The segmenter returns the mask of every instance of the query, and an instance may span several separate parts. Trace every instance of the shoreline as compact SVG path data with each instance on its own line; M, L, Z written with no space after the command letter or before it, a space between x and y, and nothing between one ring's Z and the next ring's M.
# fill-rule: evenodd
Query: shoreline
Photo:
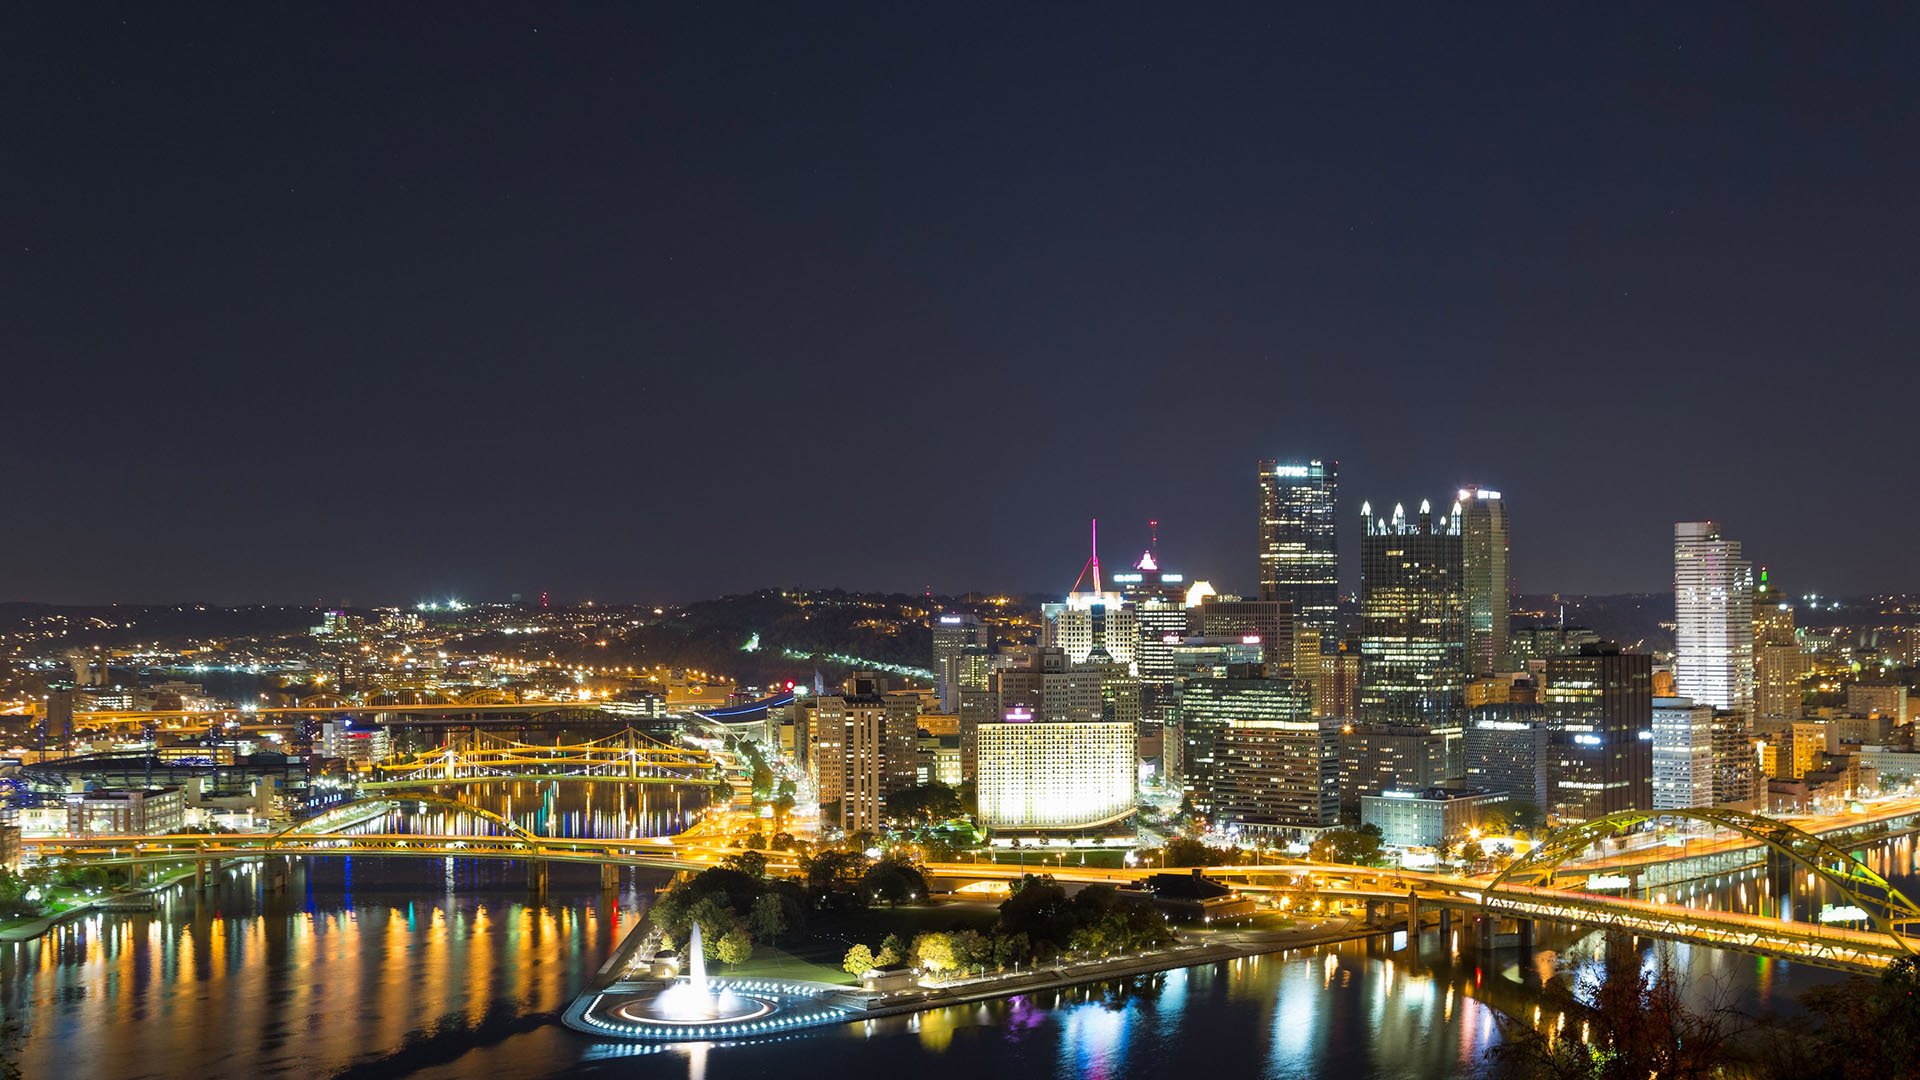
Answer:
M964 983L926 987L905 994L883 994L848 985L804 984L831 998L839 1013L802 1026L819 1028L829 1024L852 1023L1012 997L1262 955L1333 945L1392 933L1394 928L1350 924L1337 928L1322 927L1312 931L1208 931L1209 936L1232 934L1232 940L1187 941L1151 954L1080 961L1064 965L970 980ZM663 1044L688 1042L745 1043L768 1037L756 1034L714 1033L669 1039L625 1035L593 1020L591 1013L608 994L653 989L658 980L604 979L608 970L619 970L613 960L629 955L645 930L645 923L637 925L628 938L562 1014L563 1026L597 1040ZM721 976L720 982L751 982Z
M194 871L189 868L175 871L172 875L140 888L96 897L57 913L40 917L33 922L0 930L0 942L15 943L34 940L69 920L88 914L115 913L101 906L126 897L145 895L157 897L159 892L193 876ZM139 912L123 912L134 915Z

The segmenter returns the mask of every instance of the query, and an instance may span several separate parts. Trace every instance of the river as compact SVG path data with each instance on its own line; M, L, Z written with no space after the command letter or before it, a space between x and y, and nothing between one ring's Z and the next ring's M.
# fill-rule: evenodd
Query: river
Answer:
M1174 971L1130 986L1097 986L813 1031L763 1045L655 1050L597 1042L559 1026L557 1015L608 957L664 877L628 869L615 895L601 894L593 867L555 866L548 903L529 905L521 866L477 860L314 859L276 893L251 870L239 869L203 896L181 888L154 914L98 915L67 924L34 941L0 946L0 1010L26 1027L16 1058L27 1077L259 1077L276 1075L399 1078L626 1076L718 1078L897 1073L923 1080L982 1076L1163 1077L1199 1063L1227 1076L1381 1078L1472 1077L1497 1034L1492 1011L1476 997L1520 994L1521 958L1511 950L1485 969L1427 932L1417 962L1375 940ZM1751 1009L1788 1008L1802 990L1840 977L1821 969L1684 946L1671 951L1676 966L1700 992L1723 986ZM1543 933L1541 942L1563 951L1531 960L1534 969L1578 963L1597 938ZM1912 842L1894 841L1879 855L1904 876L1912 870Z

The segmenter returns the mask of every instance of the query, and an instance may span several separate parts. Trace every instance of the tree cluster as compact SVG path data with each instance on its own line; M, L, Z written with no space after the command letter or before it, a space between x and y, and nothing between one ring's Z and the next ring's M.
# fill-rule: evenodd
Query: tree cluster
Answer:
M1026 875L1017 885L1015 893L1002 903L996 923L986 931L966 930L926 932L915 936L910 944L895 934L884 941L878 952L859 944L847 953L844 968L857 976L872 966L905 962L938 976L965 974L1018 966L1030 960L1042 962L1065 953L1098 956L1162 947L1175 940L1163 917L1149 906L1123 901L1112 886L1090 885L1071 897L1049 876Z
M798 882L764 878L765 857L750 852L728 858L728 865L706 869L688 880L676 884L656 901L648 916L669 944L689 942L693 924L699 923L705 959L737 965L750 959L755 941L771 944L781 936L805 926L806 894Z
M889 906L925 899L929 890L919 868L907 859L892 856L874 860L858 851L829 850L802 857L800 864L807 895L813 906L838 910L860 910L875 902L886 902Z

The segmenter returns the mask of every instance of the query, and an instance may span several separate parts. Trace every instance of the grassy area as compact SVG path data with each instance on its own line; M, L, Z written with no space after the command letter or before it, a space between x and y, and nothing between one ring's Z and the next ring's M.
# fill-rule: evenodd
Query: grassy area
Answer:
M855 944L864 944L877 951L883 939L895 933L910 941L918 933L967 929L986 931L999 916L994 903L956 902L902 906L897 908L878 907L854 913L811 912L807 935L788 935L777 948L758 944L750 961L736 969L722 965L714 969L716 974L774 977L852 985L855 979L841 968L846 952Z

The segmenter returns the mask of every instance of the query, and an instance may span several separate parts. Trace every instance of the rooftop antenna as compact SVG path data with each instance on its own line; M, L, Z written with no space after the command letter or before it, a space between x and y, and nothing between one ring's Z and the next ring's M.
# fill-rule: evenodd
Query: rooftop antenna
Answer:
M1150 539L1150 549L1157 557L1157 520L1149 519Z
M1093 519L1091 536L1092 540L1092 550L1090 558L1076 579L1072 592L1077 592L1081 583L1091 570L1095 593L1103 592L1101 580L1097 548L1097 519Z

